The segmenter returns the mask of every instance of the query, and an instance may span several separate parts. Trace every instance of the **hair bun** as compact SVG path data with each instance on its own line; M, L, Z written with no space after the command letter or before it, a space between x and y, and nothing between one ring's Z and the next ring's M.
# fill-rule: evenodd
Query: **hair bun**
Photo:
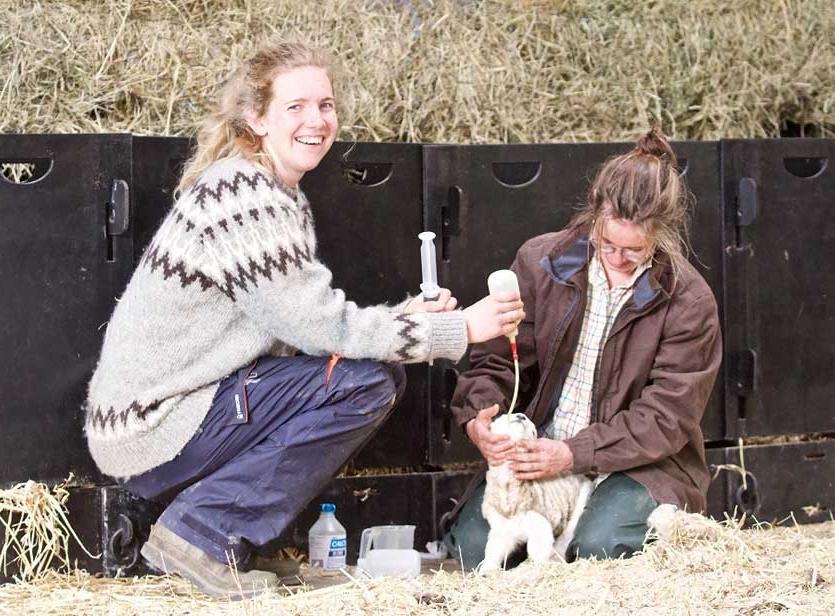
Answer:
M671 164L675 165L677 161L674 151L656 123L653 122L649 131L640 138L637 143L635 149L639 154L650 155L662 159L667 159Z

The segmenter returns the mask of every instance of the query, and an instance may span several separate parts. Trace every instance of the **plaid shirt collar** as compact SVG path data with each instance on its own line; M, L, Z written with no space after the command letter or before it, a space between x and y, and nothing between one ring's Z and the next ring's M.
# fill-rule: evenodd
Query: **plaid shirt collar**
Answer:
M604 268L599 258L593 256L590 261L588 279L589 277L589 283L597 289L603 289L607 291L623 290L632 289L642 274L651 268L652 261L648 260L638 266L629 279L625 282L609 289L609 285Z

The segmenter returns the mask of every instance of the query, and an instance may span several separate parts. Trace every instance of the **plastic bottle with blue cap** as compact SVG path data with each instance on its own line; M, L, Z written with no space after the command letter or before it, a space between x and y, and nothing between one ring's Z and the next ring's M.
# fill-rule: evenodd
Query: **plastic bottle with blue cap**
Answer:
M323 503L320 508L320 515L318 519L309 530L309 561L311 566L320 568L324 570L338 570L346 566L347 541L346 530L338 521L335 516L336 506L331 503Z

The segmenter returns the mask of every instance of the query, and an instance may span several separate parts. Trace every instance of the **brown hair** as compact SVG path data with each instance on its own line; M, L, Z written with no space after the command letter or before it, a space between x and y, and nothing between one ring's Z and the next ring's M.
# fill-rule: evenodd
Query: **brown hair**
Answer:
M602 221L608 219L624 220L638 224L648 239L653 259L659 252L669 256L674 273L690 251L688 235L688 212L692 198L677 167L677 159L669 143L657 125L653 124L650 130L639 139L634 149L624 154L612 157L605 162L594 179L584 208L571 220L570 228L589 227L594 237L599 235Z
M253 112L257 118L265 113L272 99L272 84L277 75L298 68L309 66L321 67L327 71L329 79L333 82L334 62L325 52L297 42L279 42L268 44L257 50L224 84L215 110L202 122L197 135L197 144L193 153L186 163L177 190L178 194L186 191L211 164L217 161L241 155L267 168L272 168L267 155L261 149L261 140L252 130L246 120L246 115Z

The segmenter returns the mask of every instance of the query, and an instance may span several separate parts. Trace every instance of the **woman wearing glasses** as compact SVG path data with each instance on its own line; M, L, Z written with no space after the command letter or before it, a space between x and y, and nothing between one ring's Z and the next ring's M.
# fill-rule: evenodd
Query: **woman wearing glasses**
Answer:
M660 131L653 127L630 152L609 159L595 176L586 205L563 231L532 238L520 248L512 268L518 275L527 317L519 325L518 345L521 371L521 408L536 423L540 438L512 445L506 437L490 433L491 418L508 407L515 380L507 341L497 340L475 346L471 355L471 368L460 377L452 403L456 418L491 466L509 461L517 479L536 480L572 473L596 476L595 489L586 506L565 557L620 558L641 549L647 529L647 517L658 504L669 503L693 511L704 511L709 477L705 462L700 422L721 361L721 338L716 302L711 289L686 258L688 191L676 168L676 156ZM471 485L446 542L472 568L483 558L488 526L481 514L484 481Z

